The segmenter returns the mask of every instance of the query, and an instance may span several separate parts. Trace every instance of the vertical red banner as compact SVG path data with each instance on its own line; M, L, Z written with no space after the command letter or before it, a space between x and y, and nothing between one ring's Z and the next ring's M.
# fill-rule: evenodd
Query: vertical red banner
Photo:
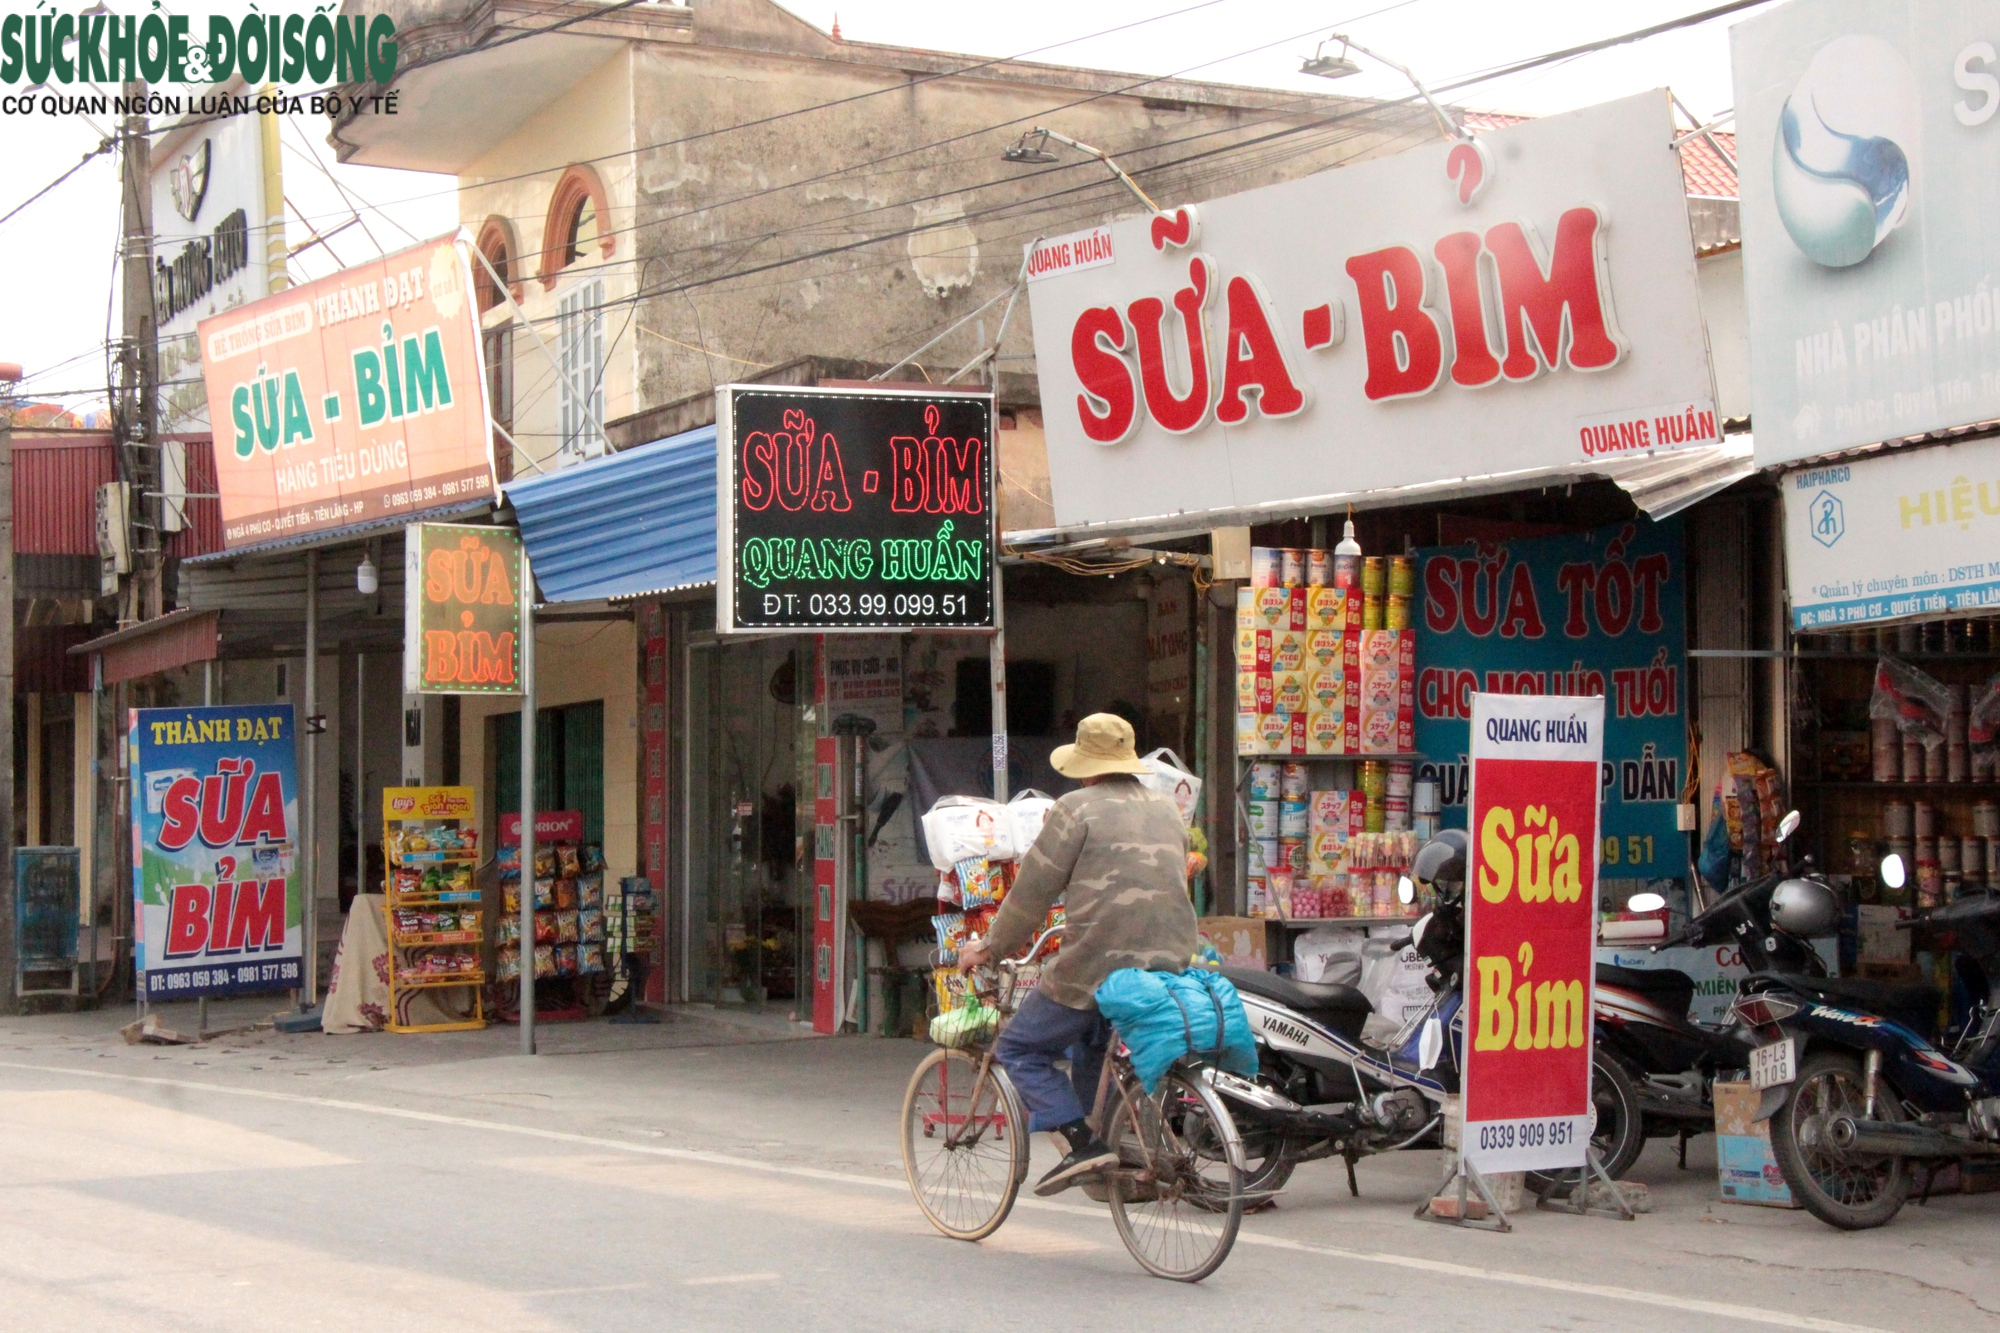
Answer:
M1463 1158L1482 1172L1561 1169L1583 1166L1592 1124L1591 1079L1593 960L1597 914L1597 867L1604 699L1477 694L1473 696L1466 930Z
M813 1026L818 1033L831 1034L837 1030L839 1017L838 966L839 933L835 914L842 899L838 883L838 762L840 747L839 737L822 735L815 738L814 866L812 924L812 968ZM827 691L824 670L824 639L822 635L815 656L814 697L818 716L825 717Z
M667 648L666 615L660 603L647 603L641 609L643 684L642 710L643 802L641 869L656 894L659 928L654 963L648 975L646 1001L655 1004L665 1000L667 923L673 919L666 900L667 756Z

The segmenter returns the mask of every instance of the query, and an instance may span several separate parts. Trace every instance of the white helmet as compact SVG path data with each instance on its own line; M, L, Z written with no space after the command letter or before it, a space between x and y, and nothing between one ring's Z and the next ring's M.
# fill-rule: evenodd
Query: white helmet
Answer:
M1832 889L1818 881L1805 878L1790 878L1780 883L1773 892L1770 909L1773 925L1798 939L1829 934L1838 922L1841 910L1839 901Z

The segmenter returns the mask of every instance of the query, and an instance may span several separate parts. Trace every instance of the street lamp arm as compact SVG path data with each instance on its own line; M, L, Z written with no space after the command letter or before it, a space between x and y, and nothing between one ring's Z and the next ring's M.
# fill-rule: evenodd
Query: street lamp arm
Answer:
M1036 136L1051 139L1096 158L1152 213L1160 212L1158 205L1150 198L1129 173L1122 168L1103 150L1079 141L1056 131L1037 126L1027 137Z
M1472 137L1435 99L1427 88L1410 68L1362 45L1343 34L1334 34L1330 40L1339 40L1346 47L1370 57L1380 63L1403 74L1416 89L1437 117L1448 136L1469 141Z

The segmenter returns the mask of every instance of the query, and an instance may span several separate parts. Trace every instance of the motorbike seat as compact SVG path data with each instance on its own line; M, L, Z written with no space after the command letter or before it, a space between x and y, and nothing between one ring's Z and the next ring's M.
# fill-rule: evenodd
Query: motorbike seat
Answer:
M1825 978L1785 974L1778 979L1786 986L1835 1006L1856 1009L1898 1022L1928 1039L1935 1038L1940 992L1933 986L1922 983L1909 984L1854 978Z
M1688 1016L1695 988L1694 979L1687 973L1672 969L1634 969L1599 963L1595 968L1596 985L1617 988L1635 993L1681 1020Z
M1373 1009L1367 997L1355 987L1337 983L1312 983L1296 981L1268 971L1224 967L1221 974L1241 991L1285 1005L1351 1038L1357 1038L1363 1024Z

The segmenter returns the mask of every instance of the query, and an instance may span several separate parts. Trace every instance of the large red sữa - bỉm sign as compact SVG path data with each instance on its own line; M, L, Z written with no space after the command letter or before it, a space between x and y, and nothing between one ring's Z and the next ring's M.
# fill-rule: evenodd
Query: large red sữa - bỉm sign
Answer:
M460 238L446 236L205 319L199 327L226 548L233 550L488 499L494 494L485 371L470 272Z
M1241 193L1038 243L1028 257L1029 288L1056 520L1064 526L1340 496L1449 478L1552 471L1720 439L1669 98L1663 90Z
M1599 782L1604 712L1604 698L1481 694L1473 695L1467 884L1462 1158L1483 1173L1582 1167L1592 1127L1592 1013L1597 906Z

